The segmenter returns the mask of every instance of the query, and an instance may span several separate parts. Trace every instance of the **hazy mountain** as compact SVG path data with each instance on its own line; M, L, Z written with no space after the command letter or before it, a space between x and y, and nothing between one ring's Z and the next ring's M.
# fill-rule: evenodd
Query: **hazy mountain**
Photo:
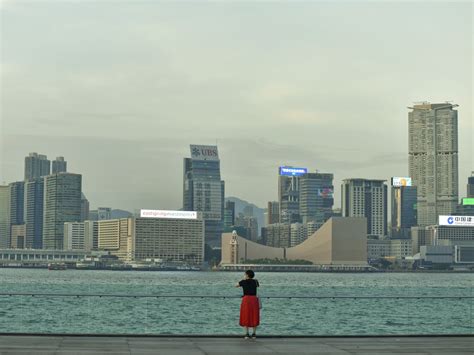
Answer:
M134 215L130 212L125 210L118 209L115 209L111 210L111 218L113 219L126 218L131 217Z
M259 207L254 204L236 197L228 197L224 200L229 201L231 201L235 203L235 213L237 217L239 213L243 213L245 207L249 206L253 207L253 213L254 217L256 217L258 221L258 225L259 229L264 226L265 217L264 216L265 209Z

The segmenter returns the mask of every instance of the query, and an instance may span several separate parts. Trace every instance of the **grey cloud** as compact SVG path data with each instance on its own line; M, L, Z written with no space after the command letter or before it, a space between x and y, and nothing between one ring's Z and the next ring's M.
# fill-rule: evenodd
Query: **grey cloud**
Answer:
M373 2L334 3L306 2L231 2L227 4L176 2L95 2L39 2L5 6L2 17L2 53L0 150L4 151L0 169L0 179L15 180L22 176L24 156L31 151L43 152L51 156L64 155L73 169L84 174L84 188L92 203L128 209L147 207L177 208L181 203L182 157L187 156L189 143L213 144L218 142L228 194L248 199L262 206L269 200L276 198L276 168L285 163L335 173L337 187L343 178L358 176L384 178L407 173L407 105L416 100L455 100L459 105L461 184L474 165L472 110L472 44L470 3L393 3L380 5ZM449 50L440 49L440 43L449 43ZM433 23L449 24L433 27Z

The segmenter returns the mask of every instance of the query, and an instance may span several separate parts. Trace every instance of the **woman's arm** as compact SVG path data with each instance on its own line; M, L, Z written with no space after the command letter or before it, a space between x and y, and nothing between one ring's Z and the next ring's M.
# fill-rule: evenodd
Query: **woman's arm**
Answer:
M241 282L243 281L238 282L235 286L236 287L241 287Z

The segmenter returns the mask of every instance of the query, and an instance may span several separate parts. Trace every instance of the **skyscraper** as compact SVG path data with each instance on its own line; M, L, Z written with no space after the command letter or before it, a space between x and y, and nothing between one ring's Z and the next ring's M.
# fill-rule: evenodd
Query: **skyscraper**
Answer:
M25 185L24 181L19 181L17 182L9 183L10 187L10 221L11 225L20 225L24 224L25 195Z
M67 163L64 159L64 157L57 157L52 163L52 174L54 174L62 172L67 172Z
M322 225L324 223L332 216L332 209L334 202L333 194L334 190L333 181L333 174L325 173L308 173L301 176L299 180L299 213L303 224L310 222L315 222Z
M271 224L267 226L262 228L262 233L263 243L268 246L276 247L281 248L287 248L291 246L291 224L285 223L278 223L276 224Z
M279 204L277 201L270 201L268 202L267 211L267 222L266 220L267 225L272 224L278 223L280 222L279 209L280 209Z
M64 242L63 246L65 250L86 250L85 235L85 222L65 222L64 225ZM88 251L92 250L89 247Z
M43 249L63 249L64 233L64 223L69 222L78 222L81 218L81 192L82 178L81 174L62 173L45 176L44 199L44 212L43 235Z
M466 198L462 198L460 204L458 204L457 208L456 215L470 216L474 216L474 170L469 178L468 176L467 191Z
M411 227L417 226L417 189L415 186L407 185L396 184L397 178L392 178L391 197L391 238L411 238Z
M84 232L85 246L85 250L98 250L98 221L92 221L88 220L84 222Z
M89 202L84 194L85 193L81 193L81 222L88 220L89 220Z
M25 182L25 213L26 235L25 248L42 249L43 241L43 229L44 207L44 177Z
M354 179L344 179L342 186L342 213L343 217L367 217L367 234L375 236L382 237L387 235L387 186L384 180Z
M108 220L112 219L112 209L108 207L98 207L97 212L97 220L99 221L104 220Z
M409 107L412 111L408 113L409 129L409 173L413 180L413 185L417 187L417 215L417 223L421 226L438 224L438 215L452 214L456 209L458 201L458 121L457 110L453 109L459 105L448 103L431 104L428 101Z
M474 170L469 178L468 176L467 193L467 197L470 198L474 198Z
M46 155L42 155L37 153L30 153L29 156L25 157L25 170L24 179L25 181L29 180L33 180L40 177L45 176L50 174L50 166L51 164Z
M224 198L225 182L221 180L220 167L220 163L217 146L190 145L191 158L184 158L183 189L183 210L188 211L197 211L202 212L205 223L205 242L212 247L220 247L223 228L224 210Z
M10 186L6 185L0 185L0 248L10 248Z
M308 172L306 168L298 168L286 166L279 167L278 192L280 211L279 215L280 219L280 223L289 223L300 222L299 198L300 184L300 177Z
M240 213L239 216L236 217L235 222L235 226L244 228L246 232L245 233L245 237L250 240L255 241L257 241L258 237L258 222L256 218L251 215L245 215L244 213Z
M226 228L230 228L235 225L235 202L231 201L226 201L225 205L224 214L224 229Z

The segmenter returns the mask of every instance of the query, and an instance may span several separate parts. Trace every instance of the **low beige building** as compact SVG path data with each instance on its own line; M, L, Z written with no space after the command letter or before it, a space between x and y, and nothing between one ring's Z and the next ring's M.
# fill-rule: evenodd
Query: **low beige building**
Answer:
M155 259L160 259L166 262L178 262L197 265L203 264L204 256L204 221L200 213L196 219L154 218L129 218L98 221L98 249L108 251L125 262Z
M390 240L386 239L368 239L367 242L367 255L369 260L379 259L384 257L388 257L391 256L391 244Z
M231 264L238 264L245 263L246 260L266 259L306 260L319 265L367 265L367 222L365 218L361 217L334 217L329 220L311 236L299 245L289 248L278 248L262 245L248 240L239 236L235 233L224 233L222 236L222 265Z
M204 244L205 228L201 213L198 213L199 217L195 219L152 218L136 218L132 219L133 223L132 244L131 249L133 260L160 259L166 262L178 262L197 265L203 264L204 256Z
M403 259L406 257L412 256L413 255L412 248L412 243L411 239L392 239L391 241L390 239L391 245L391 256L395 257L397 259Z
M109 251L111 254L116 256L120 259L126 261L133 260L132 253L132 247L133 219L125 218L121 219L105 220L98 221L98 246L99 250Z

